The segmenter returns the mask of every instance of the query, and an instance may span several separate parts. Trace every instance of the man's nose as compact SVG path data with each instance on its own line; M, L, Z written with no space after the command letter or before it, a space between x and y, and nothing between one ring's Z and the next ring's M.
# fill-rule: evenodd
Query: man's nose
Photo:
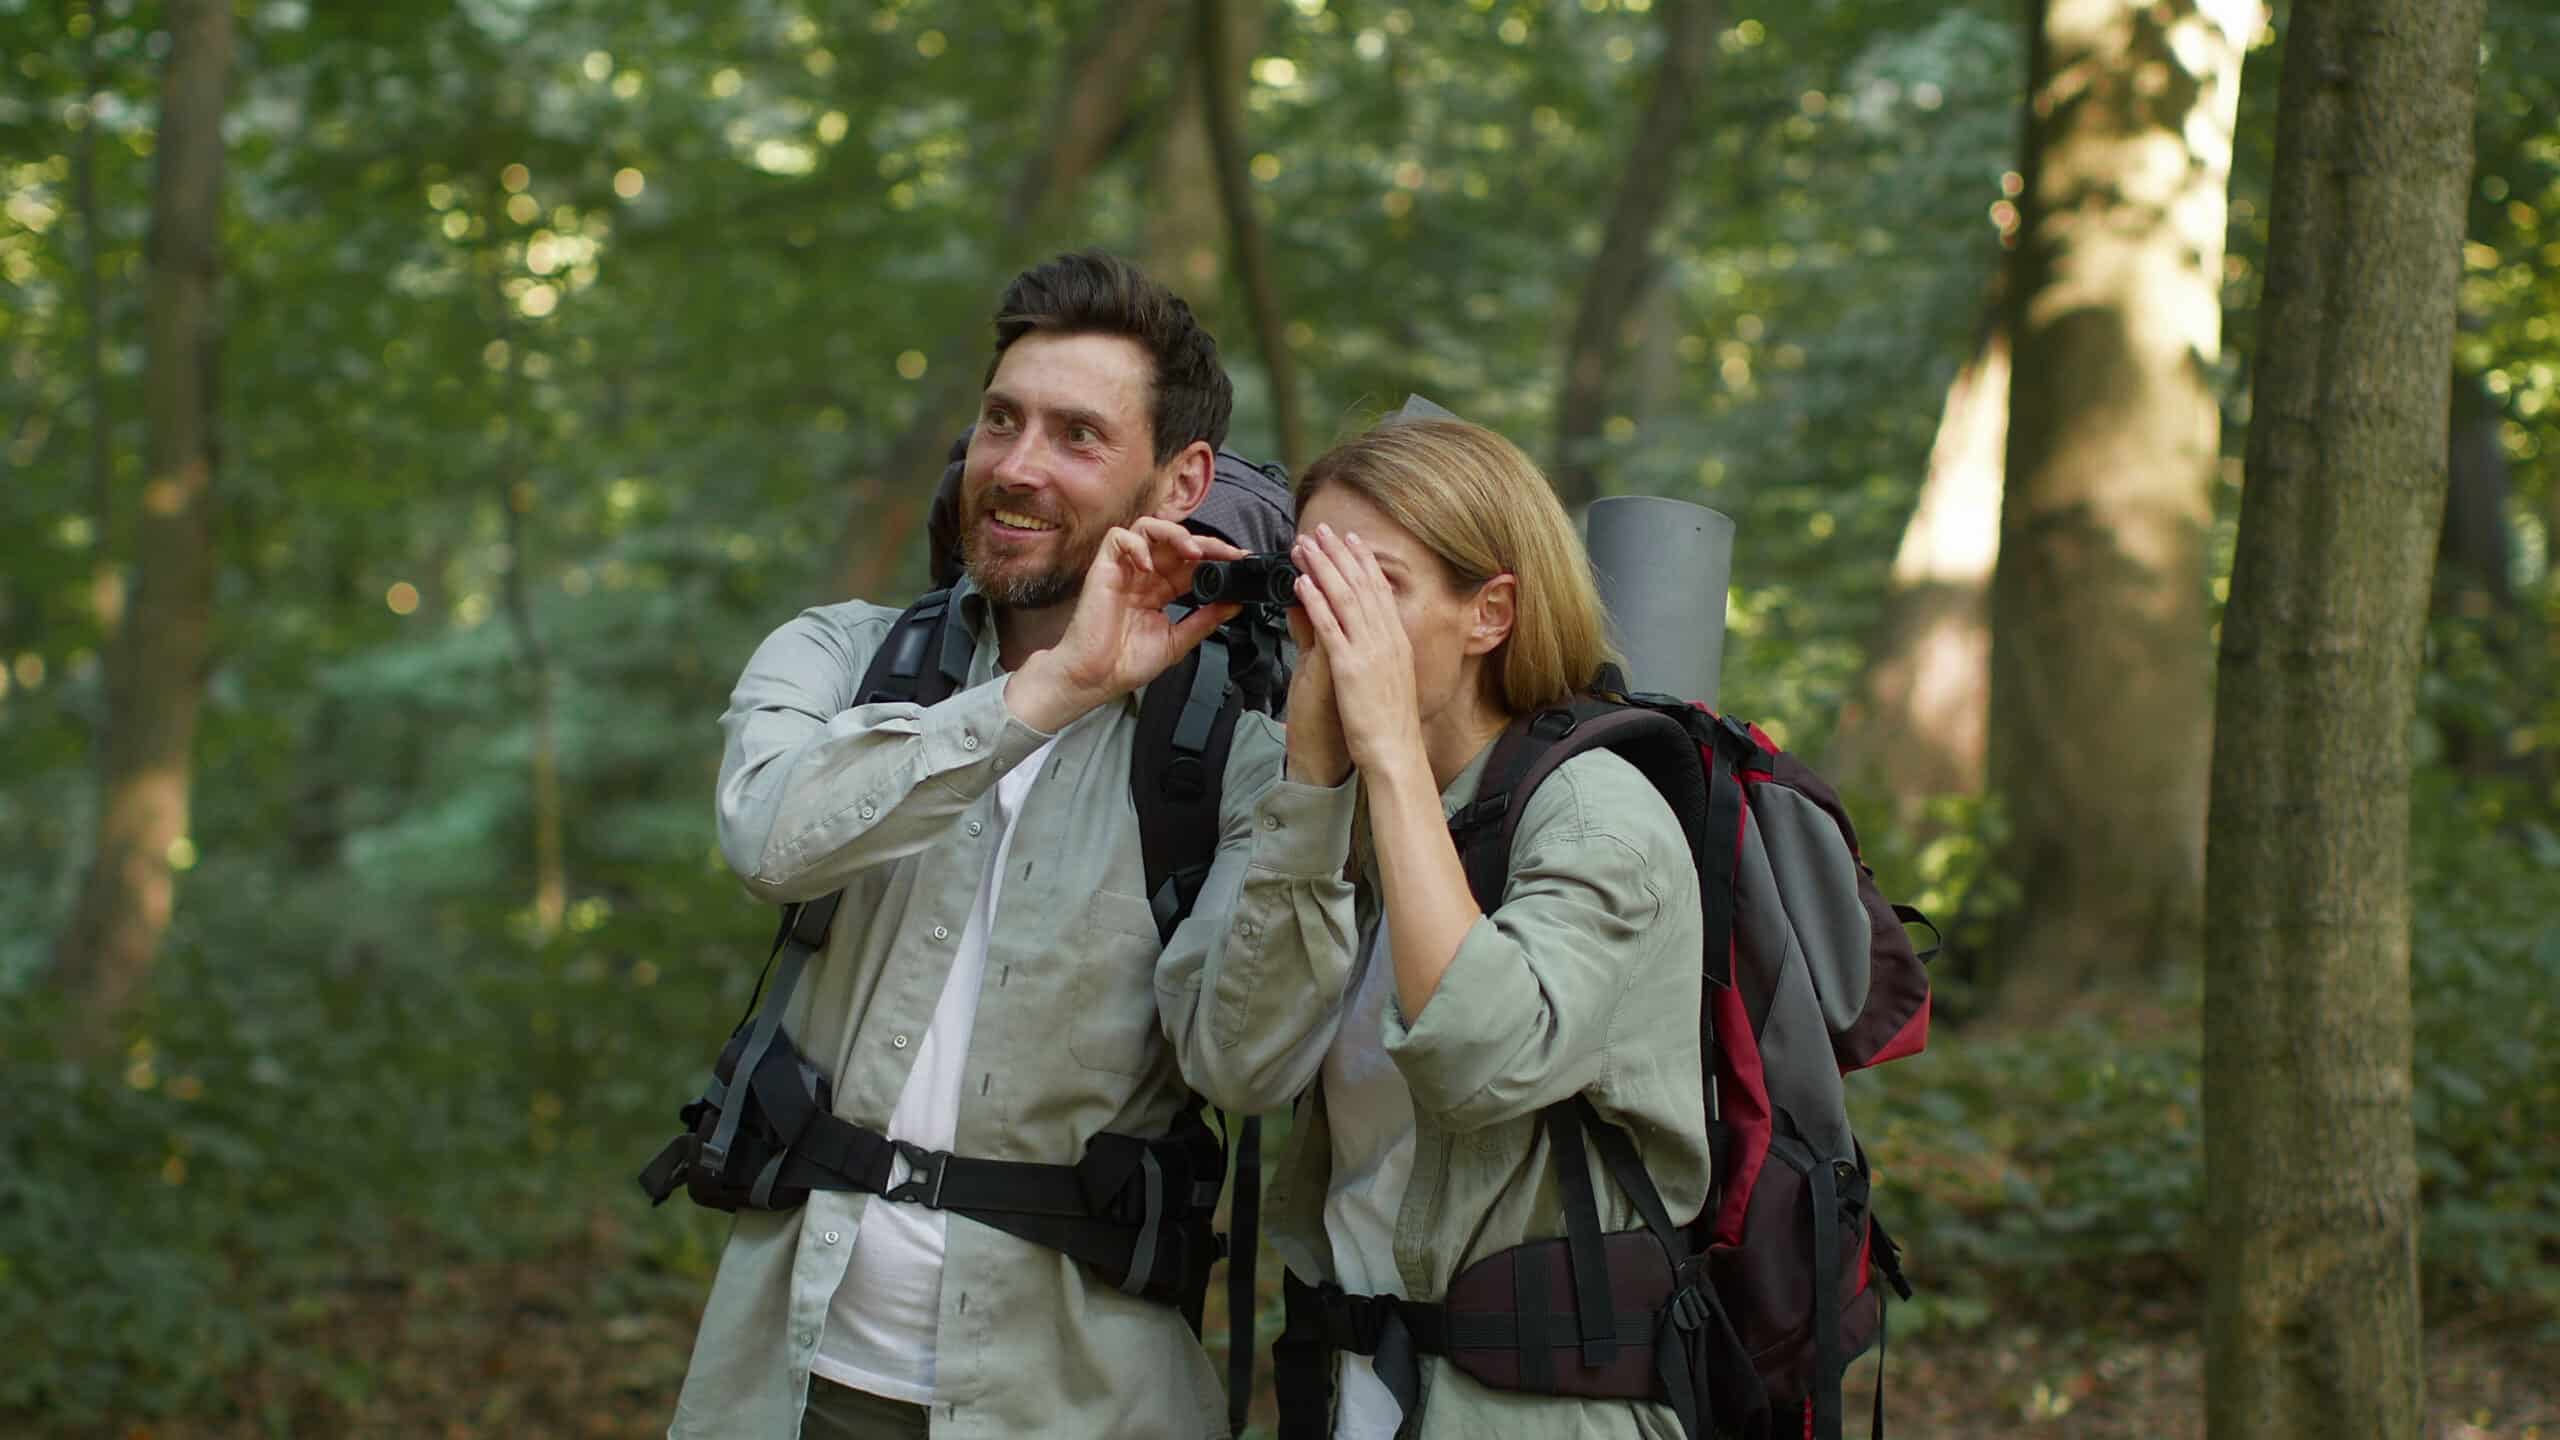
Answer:
M990 468L991 477L1007 487L1019 487L1037 484L1046 469L1042 462L1046 446L1035 427L1026 427L1018 434L1004 441Z

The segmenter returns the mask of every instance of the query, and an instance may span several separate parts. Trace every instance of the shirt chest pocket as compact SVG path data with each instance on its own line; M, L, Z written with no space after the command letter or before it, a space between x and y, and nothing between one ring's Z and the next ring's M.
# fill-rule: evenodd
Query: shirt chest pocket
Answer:
M1085 909L1084 924L1071 931L1069 962L1077 971L1070 992L1075 1010L1067 1025L1070 1054L1088 1069L1126 1075L1145 1074L1161 1050L1152 976L1162 947L1149 904L1136 896L1096 889Z

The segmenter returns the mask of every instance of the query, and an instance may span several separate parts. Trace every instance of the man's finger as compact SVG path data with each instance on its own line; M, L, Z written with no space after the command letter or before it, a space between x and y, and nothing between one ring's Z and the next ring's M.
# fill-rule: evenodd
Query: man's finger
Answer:
M1157 572L1149 546L1134 533L1126 528L1114 527L1106 537L1110 546L1123 562L1136 571L1152 575Z

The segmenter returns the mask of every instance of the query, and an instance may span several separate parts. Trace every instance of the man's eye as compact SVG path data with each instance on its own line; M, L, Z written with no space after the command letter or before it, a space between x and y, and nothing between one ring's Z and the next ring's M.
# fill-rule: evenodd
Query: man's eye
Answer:
M1076 425L1069 428L1068 435L1071 442L1078 445L1087 445L1095 443L1099 438L1099 433L1090 426Z
M1013 418L1009 413L1001 411L990 411L983 421L985 427L999 433L1009 433L1014 423Z

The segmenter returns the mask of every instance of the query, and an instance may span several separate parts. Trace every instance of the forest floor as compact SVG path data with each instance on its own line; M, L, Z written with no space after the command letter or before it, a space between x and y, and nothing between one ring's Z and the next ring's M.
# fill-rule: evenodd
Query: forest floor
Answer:
M705 1283L697 1277L634 1275L627 1239L607 1220L538 1263L428 1263L401 1274L357 1275L326 1293L297 1296L283 1344L233 1382L225 1418L120 1423L94 1433L122 1440L268 1440L277 1436L374 1436L453 1440L487 1437L638 1437L663 1435L685 1365ZM2148 1290L2061 1317L2018 1310L1962 1332L1945 1325L1900 1335L1891 1346L1888 1429L1899 1438L2041 1435L2106 1440L2203 1436L2200 1295ZM2560 1365L2530 1322L2481 1314L2435 1324L2428 1342L2429 1440L2560 1440ZM1854 1370L1846 1413L1862 1431L1873 1361ZM1267 1389L1255 1407L1263 1434L1271 1421ZM1209 1333L1224 1343L1214 1295Z

